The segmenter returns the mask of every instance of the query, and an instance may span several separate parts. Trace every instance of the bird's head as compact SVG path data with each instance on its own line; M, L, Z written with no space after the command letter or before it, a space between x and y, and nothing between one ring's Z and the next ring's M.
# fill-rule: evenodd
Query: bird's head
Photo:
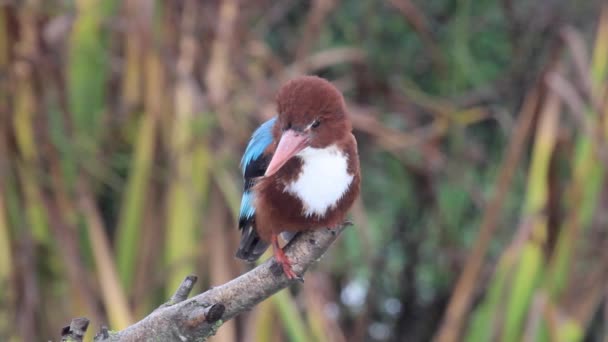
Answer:
M336 87L326 80L315 76L303 76L290 81L281 87L276 97L278 118L273 128L273 137L278 144L264 176L270 176L277 172L282 166L299 152L308 147L317 148L325 148L341 140L351 132L351 124L347 117L345 104L342 94Z

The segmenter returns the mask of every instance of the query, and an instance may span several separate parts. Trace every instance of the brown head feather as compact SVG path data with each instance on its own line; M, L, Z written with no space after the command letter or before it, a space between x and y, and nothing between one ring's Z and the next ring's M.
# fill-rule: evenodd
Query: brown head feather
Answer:
M274 137L278 137L288 128L304 131L315 121L319 121L319 126L311 130L311 146L317 148L325 147L331 144L344 139L350 134L352 128L348 118L344 99L340 91L332 84L326 80L315 76L302 76L288 82L279 90L276 100L279 119L273 130Z

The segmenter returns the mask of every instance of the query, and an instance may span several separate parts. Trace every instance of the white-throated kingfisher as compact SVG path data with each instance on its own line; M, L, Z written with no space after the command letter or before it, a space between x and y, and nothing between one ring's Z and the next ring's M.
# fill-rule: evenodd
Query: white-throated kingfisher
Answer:
M242 159L241 164L245 183L240 212L239 225L243 235L236 256L247 261L255 261L272 243L275 259L289 279L299 279L279 244L278 235L284 232L292 233L325 227L334 228L342 224L348 211L359 193L360 173L357 145L348 116L343 96L330 82L315 76L303 76L290 81L281 87L276 98L278 115L262 124L253 134Z

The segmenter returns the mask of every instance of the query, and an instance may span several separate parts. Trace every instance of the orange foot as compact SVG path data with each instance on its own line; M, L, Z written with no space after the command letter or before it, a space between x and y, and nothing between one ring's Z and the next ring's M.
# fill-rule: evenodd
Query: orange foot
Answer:
M291 264L288 258L281 247L279 246L278 239L278 234L272 234L271 238L273 249L273 251L276 262L280 264L284 273L288 279L292 280L295 279L300 281L304 280L294 272L292 268Z

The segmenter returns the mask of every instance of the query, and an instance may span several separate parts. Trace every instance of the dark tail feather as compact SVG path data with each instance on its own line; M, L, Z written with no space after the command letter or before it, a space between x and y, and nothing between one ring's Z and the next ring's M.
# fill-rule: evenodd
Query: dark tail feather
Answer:
M240 245L235 256L241 259L245 260L249 262L254 262L265 252L269 245L268 243L260 239L252 224L249 224L243 227L241 240Z

